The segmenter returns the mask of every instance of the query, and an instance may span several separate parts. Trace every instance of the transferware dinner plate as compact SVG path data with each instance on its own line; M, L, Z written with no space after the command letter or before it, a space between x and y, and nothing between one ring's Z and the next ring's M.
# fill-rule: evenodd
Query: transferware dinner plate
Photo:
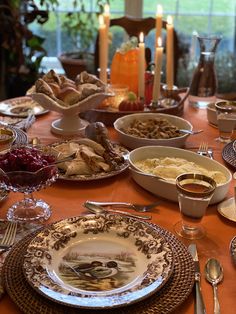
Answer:
M173 270L174 260L171 246L159 232L149 225L135 219L111 214L104 215L92 215L69 218L53 224L50 228L39 233L30 243L27 249L23 265L23 270L29 284L38 292L48 298L72 307L98 309L119 307L136 302L149 296L161 288L168 280Z
M124 157L124 162L118 165L116 169L107 172L103 171L86 175L84 174L80 174L66 175L64 170L60 169L59 170L59 179L69 181L76 181L80 182L98 180L107 178L112 177L119 174L123 172L129 167L129 163L127 159L125 158ZM122 146L116 143L113 143L113 146L116 152L124 156L128 155L129 151ZM62 143L66 143L66 141L58 142L51 144L52 147L58 145Z
M231 240L230 245L230 252L233 260L236 265L236 236Z
M27 117L29 114L29 112L34 114L36 116L41 115L49 111L45 109L31 98L32 97L26 96L22 96L24 97L19 97L5 100L1 102L0 103L0 113L4 115L15 117Z

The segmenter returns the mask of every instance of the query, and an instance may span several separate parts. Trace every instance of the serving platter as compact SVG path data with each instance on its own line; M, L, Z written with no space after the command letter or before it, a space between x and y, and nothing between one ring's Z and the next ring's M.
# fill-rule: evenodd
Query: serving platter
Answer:
M156 229L147 224L132 218L109 214L104 215L90 215L82 217L74 217L52 224L50 228L42 231L28 245L23 264L23 270L29 284L38 292L53 301L77 308L106 309L118 307L134 303L151 295L167 283L172 273L174 265L174 256L170 245Z
M173 96L174 104L168 107L163 107L155 109L147 108L147 110L141 111L120 111L117 109L106 107L95 108L79 113L80 117L87 120L87 121L92 122L98 121L102 122L107 126L113 126L113 124L118 118L135 113L164 113L179 116L183 115L184 106L184 102L188 95L189 90L187 87L182 89L178 89Z
M78 174L66 175L65 170L59 169L59 175L58 179L69 181L81 182L97 180L108 178L115 176L123 172L129 167L129 163L127 159L128 158L124 158L124 162L120 164L115 168L117 169L111 170L106 172L104 171L88 174ZM112 143L115 151L122 156L124 156L128 155L129 151L122 146L116 143ZM55 147L60 144L68 142L69 141L59 141L61 142L56 142L51 144L50 147Z
M21 96L23 97L19 97L5 100L1 102L0 103L0 114L5 115L13 117L26 117L31 113L37 116L47 113L50 110L48 110L44 108L36 102L29 96Z

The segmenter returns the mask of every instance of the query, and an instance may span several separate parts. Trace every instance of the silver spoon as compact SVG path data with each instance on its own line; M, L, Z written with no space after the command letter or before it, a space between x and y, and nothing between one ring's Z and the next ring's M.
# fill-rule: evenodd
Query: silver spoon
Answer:
M221 282L223 278L223 269L220 263L217 259L212 258L208 260L205 266L205 276L208 282L212 284L213 288L214 302L214 314L220 314L220 307L217 290L217 284Z
M97 205L87 202L88 203L84 203L84 207L85 207L90 211L97 214L108 213L110 212L115 213L121 214L135 218L147 220L149 220L153 217L149 216L133 214L124 211L116 210L107 210L101 206Z
M51 164L57 164L69 161L73 161L71 160L75 159L77 153L75 152L70 155L64 158L56 160L56 161Z
M164 178L157 175L152 174L148 173L142 172L131 167L129 167L129 170L134 173L145 176L153 178L158 180L167 181L171 181L171 179L169 180Z
M193 135L198 134L202 132L204 131L202 130L195 130L197 131L184 129L179 129L179 131L180 133Z

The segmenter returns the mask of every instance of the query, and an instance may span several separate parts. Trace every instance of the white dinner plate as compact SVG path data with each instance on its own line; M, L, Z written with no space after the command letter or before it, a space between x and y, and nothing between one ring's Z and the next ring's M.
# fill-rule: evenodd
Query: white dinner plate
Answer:
M24 259L23 270L29 284L38 292L48 298L60 303L74 307L96 309L115 308L136 302L149 296L161 288L168 280L173 270L174 260L171 246L157 230L145 223L135 219L112 214L92 215L69 218L55 223L49 228L41 232L30 242Z
M233 197L231 198L226 200L219 204L217 207L218 212L223 216L228 219L232 221L236 222L236 211L235 198Z
M34 114L36 116L44 114L48 112L48 110L43 108L43 107L33 100L31 97L27 96L22 96L24 97L19 97L5 100L1 102L0 103L0 113L4 115L15 117L27 117L29 114L29 112Z

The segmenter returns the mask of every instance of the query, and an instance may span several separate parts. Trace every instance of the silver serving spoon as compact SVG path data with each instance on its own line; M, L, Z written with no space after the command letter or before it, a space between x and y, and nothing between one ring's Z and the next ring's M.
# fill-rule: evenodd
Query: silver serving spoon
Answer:
M205 276L208 282L212 284L213 288L214 302L214 314L220 314L220 307L217 290L217 284L221 282L223 278L223 269L220 263L217 259L213 258L212 258L208 260L205 266Z
M57 164L69 161L73 161L71 160L75 159L77 152L76 152L72 153L72 154L61 159L59 159L52 163L53 164Z
M197 131L184 129L179 129L179 131L180 133L193 135L198 134L202 132L204 131L202 130L195 130Z
M174 183L173 179L168 179L161 177L160 176L148 173L142 172L131 167L129 167L129 171L130 170L132 174L133 171L133 173L145 176L155 179L159 180L172 182L173 181Z
M145 216L145 215L132 214L124 211L109 209L111 210L107 210L101 206L97 205L87 202L85 204L84 202L84 207L85 207L90 211L96 214L102 214L112 212L112 213L116 213L128 216L135 218L147 220L149 220L153 217L149 216Z

